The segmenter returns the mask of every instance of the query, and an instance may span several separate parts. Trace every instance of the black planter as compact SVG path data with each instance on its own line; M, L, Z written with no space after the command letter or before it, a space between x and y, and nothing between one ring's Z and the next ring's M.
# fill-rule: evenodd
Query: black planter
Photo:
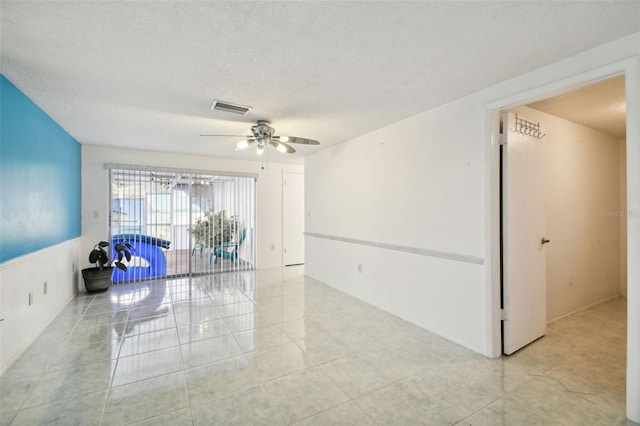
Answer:
M86 289L88 293L94 293L103 292L109 289L114 267L110 266L108 267L104 267L102 270L98 267L94 267L83 269L82 273Z

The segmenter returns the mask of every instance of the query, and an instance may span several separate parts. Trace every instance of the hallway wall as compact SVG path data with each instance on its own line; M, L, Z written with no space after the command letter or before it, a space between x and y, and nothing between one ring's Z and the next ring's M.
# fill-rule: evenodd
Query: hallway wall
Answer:
M305 168L306 231L313 234L362 241L361 244L311 236L306 237L307 274L473 350L483 353L485 334L483 318L485 314L483 281L484 265L484 186L483 175L484 149L477 129L482 129L484 118L483 106L473 95L439 107L322 151L307 158ZM407 251L386 248L399 245ZM362 264L362 273L358 272L358 264Z

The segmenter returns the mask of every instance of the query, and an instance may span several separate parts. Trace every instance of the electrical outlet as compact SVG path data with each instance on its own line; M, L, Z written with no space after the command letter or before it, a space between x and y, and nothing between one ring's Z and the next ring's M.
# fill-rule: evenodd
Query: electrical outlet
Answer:
M363 268L362 264L358 264L357 267L358 273L362 273L363 272Z
M100 217L100 211L98 210L93 210L93 219L99 219Z
M43 284L43 295L46 295L48 291L48 283L45 281Z
M271 246L270 247L273 252L275 249L275 244L271 244Z

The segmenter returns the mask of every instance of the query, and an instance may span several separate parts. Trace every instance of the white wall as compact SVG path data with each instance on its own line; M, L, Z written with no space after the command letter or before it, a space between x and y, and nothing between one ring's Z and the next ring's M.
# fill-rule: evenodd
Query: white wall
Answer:
M112 163L229 172L254 173L259 175L257 183L257 244L258 268L282 266L282 171L303 172L303 166L270 162L268 169L262 170L260 162L245 161L222 158L114 148L82 145L82 254L87 253L95 243L108 237L109 188L108 173L104 167L104 163ZM87 258L83 255L81 267L89 266ZM99 218L95 220L92 213L99 210Z
M0 313L4 321L0 322L0 375L4 372L28 347L51 322L73 297L79 276L78 272L80 239L78 238L19 257L0 264ZM32 293L32 304L29 306L29 293ZM47 282L47 293L44 294L44 282Z
M483 215L482 144L472 137L469 130L483 126L483 108L464 99L421 114L308 157L305 166L306 232L480 257L483 257ZM306 273L311 276L479 352L483 350L483 306L482 265L440 259L354 244L308 237L306 241ZM363 264L363 275L356 275L358 263Z
M540 123L546 135L540 142L544 150L545 206L546 237L552 241L546 247L547 317L550 321L619 294L620 288L620 223L627 218L619 216L620 208L620 158L620 141L616 138L603 133L527 107L520 107L512 109L523 118Z

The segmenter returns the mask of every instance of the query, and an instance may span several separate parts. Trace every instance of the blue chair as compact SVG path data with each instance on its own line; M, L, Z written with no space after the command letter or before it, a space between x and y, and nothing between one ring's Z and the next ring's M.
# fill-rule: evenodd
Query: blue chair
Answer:
M200 257L203 257L206 247L196 242L195 242L193 247L191 255L194 256L196 252L196 250L198 250L200 254Z
M219 258L230 259L232 263L235 263L238 257L238 250L240 246L246 238L247 229L243 228L238 237L238 241L225 242L221 244L214 246L209 258L210 263L215 255L215 264L219 263L218 262Z
M162 249L169 249L171 242L159 238L138 234L119 234L112 237L112 256L116 255L115 252L115 244L127 242L133 246L131 253L134 258L139 258L144 260L146 264L141 266L135 265L128 266L126 271L115 268L112 277L114 282L156 277L161 277L166 276L167 271L166 258Z

